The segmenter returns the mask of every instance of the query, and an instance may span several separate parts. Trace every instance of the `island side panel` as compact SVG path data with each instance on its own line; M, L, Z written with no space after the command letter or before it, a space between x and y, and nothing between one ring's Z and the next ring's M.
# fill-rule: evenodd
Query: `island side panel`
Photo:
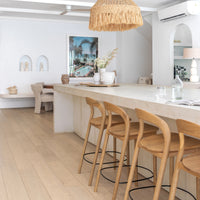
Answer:
M70 132L74 132L73 119L74 112L73 105L73 99L72 95L60 93L55 91L54 94L54 132L57 133Z

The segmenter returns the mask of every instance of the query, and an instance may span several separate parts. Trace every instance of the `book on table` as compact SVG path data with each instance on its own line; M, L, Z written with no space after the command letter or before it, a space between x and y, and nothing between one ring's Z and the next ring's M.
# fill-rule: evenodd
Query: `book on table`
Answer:
M183 100L178 100L168 101L168 103L179 105L183 105L194 106L200 106L200 100L185 100L181 99Z

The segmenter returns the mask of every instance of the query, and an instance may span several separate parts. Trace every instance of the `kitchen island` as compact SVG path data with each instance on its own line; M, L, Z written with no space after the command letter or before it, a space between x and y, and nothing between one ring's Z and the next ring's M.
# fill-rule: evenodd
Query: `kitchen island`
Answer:
M120 85L120 87L90 87L78 85L65 85L59 84L54 86L55 93L54 106L54 129L55 133L70 132L74 132L84 139L90 112L89 108L85 101L85 97L90 97L100 101L106 101L125 108L128 113L133 120L137 120L134 110L136 108L140 108L163 117L169 125L172 131L176 131L175 119L185 119L200 124L200 106L190 106L176 105L168 102L171 100L171 88L167 88L166 97L164 98L158 98L158 92L155 86L124 84ZM181 172L180 184L179 186L186 189L195 194L195 178L192 176ZM152 169L152 158L150 154L142 151L139 157L139 164ZM200 89L184 89L184 99L195 100L200 99ZM89 141L94 144L96 144L97 134L92 134L98 131L93 127ZM182 200L187 200L187 195L181 193L177 193ZM164 184L168 184L168 169L166 169L166 174L164 180ZM110 140L108 144L109 150L112 150L112 140ZM131 149L134 149L134 145L131 143ZM118 148L120 149L121 144L117 144ZM140 172L145 176L145 172Z

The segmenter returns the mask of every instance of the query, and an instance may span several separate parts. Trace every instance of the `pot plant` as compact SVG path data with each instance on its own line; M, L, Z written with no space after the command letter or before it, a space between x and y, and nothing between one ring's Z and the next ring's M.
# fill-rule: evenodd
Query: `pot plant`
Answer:
M112 84L114 82L115 76L115 72L106 72L106 68L110 63L112 59L116 56L118 48L115 49L110 53L106 56L102 57L99 57L95 59L95 65L98 67L99 71L100 82L104 84ZM98 79L95 79L98 75L96 76L94 76L94 81Z

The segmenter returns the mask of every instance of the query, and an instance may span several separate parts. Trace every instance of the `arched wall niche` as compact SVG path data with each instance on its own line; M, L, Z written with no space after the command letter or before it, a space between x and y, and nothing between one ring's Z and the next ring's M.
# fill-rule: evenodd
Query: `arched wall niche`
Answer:
M190 68L192 60L188 59L185 59L183 56L183 52L184 48L190 48L194 45L191 44L193 43L192 38L192 33L190 27L187 25L182 23L176 26L173 34L172 41L173 49L172 47L173 55L173 78L175 78L176 74L177 76L178 74L182 81L188 82L190 77Z

